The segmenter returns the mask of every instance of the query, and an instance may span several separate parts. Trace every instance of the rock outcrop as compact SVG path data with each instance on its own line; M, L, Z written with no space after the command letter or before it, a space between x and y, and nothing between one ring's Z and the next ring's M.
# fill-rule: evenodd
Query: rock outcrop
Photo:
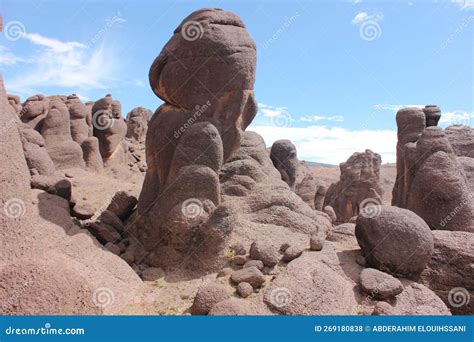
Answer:
M219 175L222 165L239 146L243 130L249 125L256 113L256 102L252 93L255 76L256 49L242 22L235 14L217 9L203 9L195 12L183 20L152 65L149 74L150 84L155 94L166 102L156 112L149 123L146 141L147 171L138 206L137 237L148 253L156 249L158 243L169 246L179 253L188 252L200 235L206 238L213 236L218 240L230 233L223 230L212 232L215 226L214 220L219 220L228 215L226 208L216 209L221 202ZM187 22L198 23L203 29L202 36L195 40L188 39ZM209 51L218 51L210 56Z
M154 113L148 109L141 107L136 107L129 112L126 119L127 125L127 130L126 137L140 142L144 142L148 128L148 123Z
M338 222L349 222L350 218L357 215L367 205L381 204L381 197L383 193L380 183L380 176L381 156L367 149L364 153L355 153L344 163L340 163L340 180L336 183L331 184L327 190L324 201L324 206L330 206L334 209Z
M440 111L432 106L423 110L416 108L407 108L399 110L397 114L398 137L397 150L397 177L393 191L392 204L404 208L412 210L427 222L431 229L474 231L474 199L472 195L471 185L473 162L470 155L469 147L472 143L471 129L454 126L448 129L446 135L443 129L436 127L436 123L439 119Z

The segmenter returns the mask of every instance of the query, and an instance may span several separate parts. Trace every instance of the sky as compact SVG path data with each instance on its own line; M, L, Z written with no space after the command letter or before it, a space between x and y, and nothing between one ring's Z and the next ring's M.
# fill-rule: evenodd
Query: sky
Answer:
M258 114L248 129L262 134L268 146L278 139L289 139L296 145L299 159L338 165L353 153L370 149L382 155L382 163L395 162L396 129L395 116L397 110L404 107L437 104L442 110L441 126L473 123L474 76L473 57L474 0L418 1L305 1L301 0L275 1L248 0L226 1L92 1L0 0L0 10L3 17L3 31L0 37L0 67L8 93L20 95L22 101L37 92L47 95L76 93L85 101L98 99L109 93L121 101L124 117L133 107L142 106L154 110L163 102L152 93L148 80L149 67L180 22L193 11L201 8L216 7L234 12L242 18L257 47L257 68L255 93L259 106Z

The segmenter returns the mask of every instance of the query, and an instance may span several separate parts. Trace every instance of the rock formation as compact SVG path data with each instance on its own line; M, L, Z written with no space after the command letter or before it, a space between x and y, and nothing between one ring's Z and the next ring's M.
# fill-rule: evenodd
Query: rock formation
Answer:
M327 190L324 202L324 207L329 206L333 207L339 222L348 222L351 217L358 215L360 211L365 204L381 204L382 189L380 185L380 176L381 156L367 149L364 153L355 153L344 163L340 163L340 180L336 183L331 184Z
M278 140L273 143L270 152L270 157L275 167L280 173L281 179L287 183L291 190L295 191L311 208L321 211L323 210L323 203L326 190L325 185L318 182L311 168L303 161L298 161L296 147L288 140Z
M127 115L127 120L126 118L127 126L127 130L126 137L140 142L145 141L146 134L148 129L148 123L154 113L148 109L141 107L137 107L131 110Z
M138 238L148 252L153 251L158 243L171 246L180 253L187 251L199 234L198 228L215 219L213 213L221 202L220 187L218 174L224 162L240 144L242 132L252 120L256 113L256 104L253 93L256 56L255 45L241 20L235 14L216 9L203 9L195 12L183 20L150 68L149 78L152 89L165 103L156 112L149 124L146 142L147 163L148 167L138 205ZM190 40L183 28L188 21L202 25L204 32L200 39ZM209 51L217 51L215 55L209 56ZM216 216L222 214L223 209L217 211Z
M431 105L422 110L417 108L408 108L399 110L397 114L398 137L397 150L397 178L393 191L392 204L404 208L412 210L425 220L432 229L474 231L474 200L472 196L472 188L468 179L472 179L471 171L474 165L472 158L466 155L470 153L469 147L472 142L470 128L462 129L454 126L448 129L450 141L443 129L435 126L441 112ZM453 148L450 140L455 144L457 153ZM463 157L457 157L458 153Z
M95 102L91 109L92 113L92 121L94 129L94 135L99 139L99 150L105 164L109 163L126 164L126 150L122 142L126 134L127 129L127 125L121 115L121 105L118 100L114 100L110 94L108 94L103 98Z

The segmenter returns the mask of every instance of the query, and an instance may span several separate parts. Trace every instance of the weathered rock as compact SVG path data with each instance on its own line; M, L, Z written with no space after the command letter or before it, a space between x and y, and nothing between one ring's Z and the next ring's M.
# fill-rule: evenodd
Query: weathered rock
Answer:
M217 9L202 9L185 18L151 66L149 74L150 84L156 95L165 101L153 116L149 123L146 143L148 167L137 210L141 218L136 224L137 239L149 250L157 248L158 241L173 246L180 241L176 246L178 253L188 252L193 240L205 235L212 236L206 243L215 243L211 248L217 252L213 257L206 245L193 252L206 254L205 258L218 258L221 254L230 231L219 231L208 220L221 221L227 219L226 209L213 214L221 202L218 176L223 163L239 147L243 130L251 123L257 109L252 88L255 80L256 49L241 20L234 14ZM206 204L205 215L200 215L199 224L180 214L181 207L194 199ZM187 39L189 22L201 24L207 33L196 39ZM180 222L168 229L165 224L170 221ZM210 260L202 263L210 267L217 266ZM217 52L210 57L209 51Z
M355 153L344 163L340 164L341 179L336 183L331 184L327 190L324 202L324 207L329 206L333 207L338 221L341 222L348 222L350 218L358 214L368 202L381 204L381 198L383 191L380 182L380 172L381 158L379 154L375 153L370 150L360 153Z
M248 283L254 288L259 288L265 282L265 278L261 271L254 267L248 267L234 272L231 276L232 283L237 284L244 282Z
M438 126L437 125L441 117L441 111L439 107L435 105L426 105L423 109L424 115L425 113L426 123L426 127L434 126Z
M222 301L213 306L214 307L210 310L209 315L214 316L229 316L252 315L256 315L255 311L246 300L233 297Z
M53 162L50 157L46 148L44 140L40 133L33 129L22 126L21 133L24 154L29 169L31 170L35 169L40 175L52 175L56 170Z
M245 247L242 243L237 243L231 246L232 249L236 255L246 255L247 251Z
M253 242L250 248L250 257L255 260L261 260L265 266L271 267L275 266L278 262L280 257L278 251L278 249L273 246L269 240L260 240L262 241Z
M31 187L34 189L40 189L45 191L51 194L59 196L69 201L71 200L71 196L72 186L71 182L67 179L57 175L35 175L31 177Z
M90 171L96 172L100 173L103 169L103 161L100 153L99 146L99 140L95 137L88 137L83 140L81 146L83 153L83 158L85 162L86 169Z
M339 225L330 230L328 234L326 239L330 241L339 242L356 243L355 234L355 227L356 225L352 223L346 223Z
M99 242L105 245L107 242L115 243L119 241L121 237L119 233L111 226L104 223L95 222L91 222L87 227L87 228L91 233L93 235L97 238Z
M120 255L121 251L120 247L118 245L111 242L109 242L103 247L109 251L114 254L116 255Z
M383 301L379 301L375 306L372 315L377 315L375 316L384 315L394 315L395 313L395 309L388 303Z
M81 220L85 220L89 219L94 216L95 212L94 208L86 204L82 204L84 205L75 205L71 210L71 215Z
M365 216L361 214L358 217L355 229L355 234L362 251L363 256L369 265L386 272L407 277L414 277L419 275L430 260L433 250L433 238L430 230L426 223L418 216L412 212L408 210L395 207L383 206L378 206L379 214L373 217Z
M423 114L421 110L412 108L400 110L397 114L398 135L397 154L397 179L393 189L392 204L415 212L427 222L431 229L474 231L474 200L471 195L471 164L474 168L474 162L464 159L469 153L469 147L474 144L474 140L471 129L460 126L453 126L446 130L446 134L441 128L436 127L436 123L439 118L440 112L439 107L426 106Z
M323 247L324 243L324 239L320 236L316 234L312 235L311 234L310 243L310 249L313 251L321 251Z
M15 111L20 118L22 114L22 107L21 103L20 98L19 96L15 95L8 94L8 102L10 105Z
M77 96L73 94L73 95L67 97L66 104L69 111L70 121L71 136L74 141L81 145L84 140L89 137L90 133L90 129L91 121L90 123L91 115L90 108L81 102Z
M323 211L324 205L324 201L327 190L326 186L324 185L318 185L317 189L315 194L314 203L315 210Z
M231 276L233 272L233 269L229 267L226 267L224 268L218 272L217 276L218 278Z
M99 221L114 228L117 231L121 233L125 230L125 227L123 223L119 217L113 212L109 210L104 210L101 214L99 218Z
M235 265L240 266L244 265L247 261L247 260L246 256L242 255L237 255L232 258L232 263Z
M137 107L131 110L127 115L127 120L126 118L127 126L127 130L126 137L138 141L144 141L145 139L148 127L148 122L151 118L153 114L151 110L141 107Z
M282 261L287 263L299 257L300 257L303 252L303 248L302 248L298 246L290 246L284 253L283 258L282 256Z
M41 134L44 139L46 148L54 164L57 169L76 168L85 168L82 150L79 144L72 140L68 107L61 101L57 99L52 99L49 103L49 110L43 121L41 128Z
M395 297L403 291L403 285L399 280L388 274L375 269L367 268L361 271L360 278L360 285L362 290L365 294L369 294L375 298L380 299L389 299Z
M42 127L43 121L47 115L50 109L49 99L45 98L42 94L38 94L28 98L23 105L21 121L28 124L31 128L40 131Z
M92 112L92 122L94 129L94 135L99 139L99 150L104 162L109 162L112 158L120 163L125 163L126 159L124 149L121 143L127 132L127 125L121 115L121 105L119 101L113 99L111 95L108 95L103 98L95 102L91 110Z
M264 266L263 262L260 260L248 260L243 266L243 268L251 267L255 267L261 271L263 270Z
M123 221L127 219L130 215L137 203L137 198L124 191L116 192L107 208L107 209L115 214Z
M420 277L423 284L435 292L449 308L453 314L469 315L474 312L474 246L474 233L438 230L433 231L434 245L434 251L432 257Z
M213 283L205 283L199 287L198 291L195 297L191 310L191 315L207 315L214 305L230 297L230 293L227 288L219 284Z
M280 172L282 180L286 182L293 191L295 189L296 177L299 164L297 157L297 153L296 148L289 140L278 140L273 143L270 154L270 157L277 170Z
M327 214L331 220L332 223L335 223L337 220L337 216L333 207L329 205L327 205L323 208L323 212Z
M253 286L246 282L242 282L238 284L237 289L238 294L243 298L246 298L250 296L253 292Z

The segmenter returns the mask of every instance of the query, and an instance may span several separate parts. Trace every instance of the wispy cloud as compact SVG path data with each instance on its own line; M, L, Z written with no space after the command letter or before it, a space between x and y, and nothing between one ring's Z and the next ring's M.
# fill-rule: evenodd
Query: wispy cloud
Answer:
M412 107L424 108L425 105L417 104L375 104L374 106L373 104L373 109L377 111L380 110L394 111L395 112L403 108Z
M299 119L302 121L307 122L329 121L333 121L340 122L344 121L344 117L340 115L329 116L325 116L315 115L313 116L303 116Z
M30 60L27 59L16 55L10 51L7 47L0 45L0 66L12 66L18 63L28 63Z
M366 149L370 149L380 154L384 163L396 161L396 150L397 136L395 130L352 130L340 127L311 126L302 128L294 127L283 127L252 125L247 129L262 135L268 147L275 141L279 139L288 139L292 141L297 148L299 158L303 160L313 161L327 163L336 165L346 160L355 152L360 152Z
M473 10L474 8L474 0L452 0L452 3L456 4L461 10Z
M288 109L287 107L280 107L268 105L261 103L258 104L259 111L262 115L266 117L273 118L284 115L288 115L289 114Z
M92 49L82 43L74 41L63 41L53 38L43 36L37 33L25 33L22 38L37 47L33 54L25 58L21 57L12 58L7 51L0 51L0 58L6 63L11 63L29 62L11 79L6 80L6 85L9 92L27 95L37 92L39 88L50 87L62 87L76 91L109 88L114 85L114 76L117 71L117 61L114 57L114 50L102 46L98 46Z
M358 12L354 17L351 22L354 25L358 25L365 21L372 20L377 22L381 21L384 17L383 13L379 12L373 14L369 14L366 12Z

